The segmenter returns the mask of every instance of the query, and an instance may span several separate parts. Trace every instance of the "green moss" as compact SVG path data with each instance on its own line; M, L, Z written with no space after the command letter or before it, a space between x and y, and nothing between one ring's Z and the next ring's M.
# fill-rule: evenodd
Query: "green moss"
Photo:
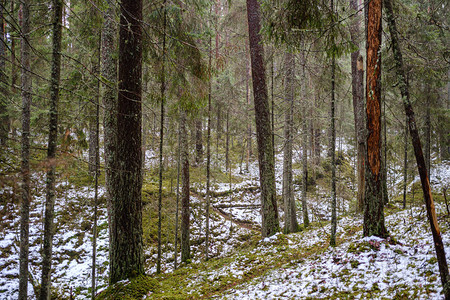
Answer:
M157 292L159 289L159 285L157 280L148 276L143 275L129 281L119 282L109 287L104 291L98 295L96 299L101 300L134 300L132 299L141 300L145 296Z

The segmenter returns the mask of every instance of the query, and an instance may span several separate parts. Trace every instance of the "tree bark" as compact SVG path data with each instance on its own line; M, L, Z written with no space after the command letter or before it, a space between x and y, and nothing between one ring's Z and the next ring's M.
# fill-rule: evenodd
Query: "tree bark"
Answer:
M408 157L408 146L407 148L408 142L408 120L406 116L404 131L404 176L403 195L403 209L407 208L406 207L407 186L407 179L408 171L407 167Z
M357 212L363 212L364 188L364 172L365 128L364 119L365 121L364 100L364 88L363 77L364 73L363 58L360 54L359 49L351 54L352 87L354 117L355 129L355 136L357 148ZM360 25L360 19L359 14L356 14L351 24L350 31L352 43L359 48ZM358 10L358 5L356 0L350 0L350 8L355 12Z
M113 222L111 246L110 269L110 284L121 280L138 276L144 273L144 263L142 239L142 201L141 197L142 181L142 167L141 130L142 114L141 91L142 67L142 30L141 26L142 14L142 0L122 0L121 5L121 11L119 37L119 85L117 119L117 128L116 171L113 177L112 202L113 206Z
M46 188L45 219L44 217L44 238L42 268L41 286L39 300L45 300L50 299L51 295L50 289L51 285L52 242L55 229L53 221L54 219L54 210L55 198L56 164L55 160L56 156L57 140L58 114L59 91L61 58L62 20L62 12L63 4L61 0L53 0L52 3L53 16L52 21L52 48L50 100L49 121L49 133L47 159L49 166L49 170L47 171Z
M397 35L397 31L391 0L384 0L384 4L386 9L386 14L389 30L391 36L392 50L393 52L398 83L400 90L408 122L411 137L420 177L429 221L433 237L443 290L446 299L450 299L450 291L449 272L443 242L441 236L436 214L424 157L420 140L415 120L415 116L409 98L409 91L406 79L402 55Z
M386 237L388 234L384 222L383 200L382 193L381 146L381 33L382 29L381 25L382 15L382 0L373 0L368 3L367 12L368 19L367 24L366 63L367 68L366 79L366 109L367 119L366 121L368 133L367 138L367 147L365 159L366 163L365 176L364 219L363 232L364 236L373 236Z
M296 216L295 203L293 185L292 165L293 137L293 115L294 93L294 85L295 61L293 53L286 52L285 57L285 101L284 110L285 114L284 131L284 135L285 143L284 141L283 178L282 186L285 217L285 226L284 231L287 233L296 232L298 229L298 224Z
M177 177L176 204L175 226L175 228L174 257L174 269L177 269L178 249L178 231L179 225L178 227L179 221L179 195L180 197L179 188L180 176L181 154L181 128L180 123L179 121L178 128L178 139L177 160Z
M22 1L23 18L21 28L22 33L21 46L21 60L22 68L21 72L22 108L22 160L21 164L22 186L22 197L20 213L21 217L20 230L20 256L19 279L19 300L24 300L28 299L28 290L29 236L29 219L31 195L30 188L30 167L29 163L30 157L30 110L32 99L32 81L30 63L30 47L29 43L30 29L30 5L29 1Z
M112 197L113 183L112 178L115 171L115 159L117 127L117 70L116 51L117 43L116 39L117 29L115 21L116 11L112 3L107 2L102 28L101 63L101 76L105 79L102 83L102 98L104 110L103 122L104 132L105 171L106 200L107 204L109 231L109 238L110 242L114 220L112 217Z
M427 101L426 105L425 126L425 164L428 171L429 180L430 179L431 155L431 112L430 108L431 104L431 97L430 95L431 91L429 83L427 83L426 86L426 95Z
M203 128L203 123L200 115L196 121L195 120L196 134L196 164L199 165L202 163L203 159L203 136L202 132Z
M16 63L17 65L16 58L16 34L14 31L14 27L15 26L11 25L10 35L11 41L11 92L14 93L16 92L17 76L18 78ZM11 18L14 16L15 12L15 0L11 0L10 13Z
M96 144L95 153L95 159L94 182L94 201L93 205L94 210L93 223L93 234L92 267L92 274L91 278L92 282L91 286L91 299L94 300L96 295L96 264L97 242L97 238L98 200L98 181L100 170L99 144L99 140L100 108L99 97L100 87L100 83L99 79L97 79L96 95L95 100L96 107L95 112L96 126L95 131L95 139L96 137L95 146ZM99 37L98 60L98 64L94 74L96 74L96 78L100 78L99 70L100 60L100 51L101 37Z
M335 248L336 244L336 231L337 227L336 196L336 164L335 153L336 141L335 118L335 57L333 54L331 65L331 109L331 138L329 151L331 155L331 192L332 196L331 201L331 228L330 245Z
M386 108L385 99L383 96L383 127L382 152L382 162L381 160L382 166L381 164L382 170L382 192L383 202L385 205L389 203L389 195L387 185L387 167L388 169L387 162L387 137L386 116Z
M206 226L205 249L205 259L208 260L209 258L209 250L210 228L210 176L211 154L211 107L212 85L212 69L212 38L210 34L209 45L209 52L208 75L208 109L207 132L207 147L206 152L207 157L206 168Z
M303 106L304 111L302 123L303 127L302 152L302 208L303 222L304 228L308 227L310 222L309 221L307 202L307 193L308 171L308 128L308 123L312 128L312 118L310 118L310 122L308 122L308 118L306 113L309 100L305 99L304 101L305 103L304 108ZM303 92L306 96L306 75L305 68L306 64L304 51L301 55L302 59L302 81L304 82L303 87L304 87ZM310 112L312 116L312 106Z
M182 187L181 200L182 207L181 220L181 261L187 263L189 262L191 257L190 254L190 186L189 163L188 141L187 137L186 120L186 111L181 107L180 121L181 143L181 165L182 169L181 174Z
M6 36L4 22L5 22L4 18L5 0L0 0L0 20L1 24L0 29L0 145L5 147L8 137L9 126L8 125L9 121L8 114L8 110L7 95L9 90L8 85L6 73Z
M274 157L272 141L272 131L270 117L267 88L265 77L265 70L263 58L263 47L261 42L260 29L260 6L258 0L247 0L247 10L250 46L253 87L256 127L258 147L258 153L261 193L262 225L262 237L270 236L279 231L279 225L276 195L275 182Z
M247 55L248 51L247 44L246 45L246 58L247 56L246 63L246 100L247 108L246 112L247 120L247 147L246 168L247 172L249 169L249 163L250 157L252 154L252 124L250 115L251 105L251 98L249 85L249 81L251 74L250 62L250 58Z
M165 97L166 84L165 79L166 42L166 1L164 1L162 9L163 9L163 37L162 58L161 81L161 96L160 119L160 133L159 156L159 177L158 200L158 235L157 270L158 275L161 271L161 237L162 215L162 195L163 173L163 149L164 135Z

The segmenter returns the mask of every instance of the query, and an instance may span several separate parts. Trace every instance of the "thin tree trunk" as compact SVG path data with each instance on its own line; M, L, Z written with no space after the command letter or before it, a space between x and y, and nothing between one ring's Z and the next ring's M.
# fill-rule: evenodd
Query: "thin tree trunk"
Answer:
M247 148L246 167L246 171L250 170L249 169L249 163L250 157L252 154L252 130L250 114L251 107L250 100L251 96L250 95L249 81L251 74L250 64L250 60L247 56L246 65L246 100L247 108L246 112L247 118ZM246 53L248 53L247 43L246 45Z
M17 77L17 70L16 63L17 65L16 58L16 34L14 31L14 27L15 26L11 25L10 35L11 41L11 92L14 93L16 92ZM11 0L10 13L11 18L14 16L15 12L15 0ZM23 36L23 31L22 34Z
M225 157L225 161L226 169L231 168L230 164L229 155L230 142L229 125L229 116L230 110L228 106L226 114L226 142Z
M368 3L367 12L368 19L367 24L366 64L367 68L366 79L366 103L367 125L368 134L367 139L367 150L365 159L366 163L365 176L364 220L363 232L365 237L373 235L383 237L388 235L384 222L384 218L382 190L381 141L381 36L382 4L382 0L373 0Z
M93 237L92 267L92 274L91 279L92 281L91 298L95 300L96 290L96 262L97 240L97 224L98 192L98 179L100 170L99 153L99 131L100 115L99 111L100 109L99 98L100 86L100 82L101 81L97 80L97 90L95 99L96 109L96 115L95 113L96 121L96 131L95 136L96 140L95 143L96 147L95 152L95 160L94 183L94 204ZM100 78L99 74L100 56L100 49L101 39L99 36L98 60L98 64L95 71L97 78Z
M364 189L364 160L365 126L364 119L365 121L364 100L364 87L363 78L364 72L363 59L358 48L358 50L351 54L352 86L355 132L355 136L357 147L357 206L356 211L361 213L363 211ZM350 31L352 43L357 47L359 46L360 26L359 28L360 20L359 14L356 14L351 24ZM355 13L358 9L358 5L356 0L350 0L350 7Z
M180 124L181 130L181 161L182 169L181 173L182 181L182 189L181 200L182 204L181 225L181 261L185 263L189 262L191 257L190 254L190 233L189 235L190 227L190 187L189 164L189 158L188 145L186 125L186 111L181 107Z
M159 156L159 169L158 210L158 241L157 264L157 274L161 273L161 236L162 214L162 194L163 172L163 153L164 131L164 126L165 92L166 88L165 75L166 43L166 1L164 1L163 6L164 11L163 14L163 38L162 59L161 82L161 96L160 119L160 133Z
M196 134L196 164L199 165L202 163L203 159L203 133L202 135L203 125L202 118L200 115L196 121L195 120Z
M331 91L331 139L330 143L331 165L331 191L332 195L331 204L331 230L330 245L334 247L336 246L336 234L337 224L336 201L336 171L335 148L336 139L335 122L335 59L334 55L332 56L331 69L332 76L331 83L332 84Z
M179 121L178 130L178 135L177 166L177 181L176 202L176 207L175 224L175 228L174 259L174 269L177 269L178 247L178 240L179 208L179 189L180 175L181 153L181 145L180 141L181 137L181 126Z
M22 160L21 166L22 184L22 197L20 215L21 213L20 234L20 256L19 279L19 300L24 300L28 299L28 289L29 237L29 219L31 195L30 188L30 167L29 163L30 157L30 110L32 99L32 81L30 65L30 47L29 43L30 25L30 5L29 1L22 1L23 20L21 26L22 35L21 46L21 52L22 76L21 80L22 98Z
M404 131L404 176L403 195L403 209L407 208L406 207L407 186L407 179L408 171L407 167L408 157L408 146L407 148L408 142L408 120L406 116Z
M404 69L402 55L397 35L397 30L391 2L390 0L384 0L384 4L386 8L386 15L390 33L397 77L408 121L409 129L416 158L417 163L427 210L427 215L430 223L440 274L444 294L446 299L450 299L450 291L449 272L443 243L438 224L428 176L421 144L415 120L415 116L409 98L409 92Z
M312 125L312 120L308 123L308 118L306 114L308 104L305 98L305 103L303 119L302 123L303 123L302 156L302 206L303 224L305 228L309 226L309 220L307 204L307 193L308 171L308 166L307 162L308 158L308 124ZM306 74L305 69L306 63L305 58L305 54L303 51L302 56L302 79L304 83L303 88L304 86L303 92L306 96ZM312 114L312 107L311 112Z
M272 141L272 132L266 82L265 79L265 70L263 58L263 50L260 33L260 6L258 0L247 0L247 10L249 34L252 72L254 100L256 127L258 146L258 153L261 193L262 227L262 237L270 236L279 231L279 225L275 183L274 157Z
M389 203L389 197L387 185L387 143L386 112L386 106L385 102L386 100L384 96L382 100L383 106L383 129L382 150L382 162L381 160L382 166L381 164L382 170L382 192L383 202L385 205Z
M113 176L112 203L114 220L111 237L110 280L111 285L121 280L138 276L144 273L144 264L142 233L142 201L141 197L142 183L142 140L141 136L142 122L141 82L142 76L142 30L141 26L142 14L142 0L122 0L121 5L121 11L119 37L119 86L117 116L117 127L116 172Z
M431 154L431 113L430 109L431 103L430 98L430 93L431 93L429 84L427 82L427 102L426 106L425 127L425 162L428 173L428 174L430 180Z
M276 152L275 147L275 128L274 121L275 123L274 115L275 117L274 111L275 107L274 96L274 53L272 53L271 64L271 115L272 135L272 140L273 150L274 156Z
M208 260L209 258L209 252L210 226L209 221L210 223L210 176L211 154L211 110L212 76L211 78L212 58L212 48L211 50L212 42L212 38L210 34L209 45L209 52L208 75L208 109L207 132L207 149L206 180L206 226L205 249L205 259Z
M8 85L6 73L6 36L4 22L5 22L4 18L5 0L1 0L0 3L0 53L0 145L4 147L6 144L8 137L9 126L8 125L9 121L8 114L8 110L7 95L9 90Z
M45 208L43 254L42 267L41 287L40 292L39 299L44 300L50 299L52 251L52 242L55 229L53 221L54 219L54 210L55 198L56 164L55 160L56 156L57 140L58 115L59 89L60 77L61 55L62 23L61 22L63 4L61 0L52 0L53 15L52 22L52 51L51 74L50 102L49 119L49 133L47 159L49 164L49 170L47 171L46 188L46 199Z
M292 166L293 130L293 114L294 92L295 61L293 53L286 52L285 57L285 64L284 68L286 73L285 78L285 101L284 109L285 113L284 134L284 140L285 138L284 147L283 170L283 180L282 185L285 216L285 226L284 231L287 233L296 232L298 229L298 224L296 216L293 186Z

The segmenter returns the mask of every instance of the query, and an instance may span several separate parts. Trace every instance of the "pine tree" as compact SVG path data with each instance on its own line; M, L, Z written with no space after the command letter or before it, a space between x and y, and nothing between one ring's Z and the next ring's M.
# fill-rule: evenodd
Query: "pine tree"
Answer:
M22 75L21 81L22 95L22 162L21 166L22 184L22 197L20 215L21 215L20 232L20 257L19 280L19 299L24 300L28 299L28 289L29 235L29 220L31 196L30 187L30 110L32 99L32 82L30 64L30 46L29 42L30 32L30 5L29 1L23 1L22 6L22 12L23 16L22 25L21 53Z
M58 104L59 100L61 57L62 21L62 12L63 4L61 0L52 0L52 11L53 15L52 22L52 49L50 98L49 121L49 132L47 158L49 165L49 170L47 171L46 188L45 219L44 217L44 238L41 285L39 299L44 300L50 299L52 253L52 243L55 229L54 224L55 185L56 177L56 167L55 162L56 156L58 125Z
M364 228L363 232L364 236L369 236L373 235L385 238L388 234L384 224L383 200L382 193L381 154L381 49L381 33L382 29L381 25L382 15L382 0L373 0L368 3L367 10L367 25L366 64L367 69L366 76L366 99L367 129L368 133L367 138L367 146L365 160L365 186L364 209Z
M247 10L252 72L254 101L258 151L261 194L262 226L262 237L274 235L279 229L279 224L275 185L274 157L272 139L272 131L269 110L267 87L265 79L265 68L263 60L263 47L261 42L260 29L260 6L258 0L247 0Z
M142 30L141 26L142 14L142 0L122 0L121 5L121 11L119 37L119 84L116 139L117 143L115 164L116 172L113 176L112 203L112 211L113 225L111 237L110 278L110 284L121 280L138 276L144 273L144 265L142 232L142 201L141 197L142 181L142 150L141 125L142 113L141 90L142 66Z

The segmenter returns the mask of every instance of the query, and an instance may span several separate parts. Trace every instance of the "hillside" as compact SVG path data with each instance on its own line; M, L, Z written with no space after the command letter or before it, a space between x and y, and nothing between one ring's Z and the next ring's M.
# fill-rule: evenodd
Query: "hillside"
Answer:
M112 293L139 294L136 299L185 298L254 299L359 298L440 299L442 289L426 214L418 188L414 200L409 192L407 209L401 210L395 196L386 208L386 224L391 236L386 240L374 237L362 239L362 217L353 213L353 199L345 196L353 193L351 176L345 181L345 165L349 163L343 155L341 187L343 191L338 198L338 247L329 247L329 206L326 191L326 178L317 181L315 188L308 193L308 205L312 226L299 232L287 235L282 233L261 240L259 230L261 220L258 207L259 196L257 163L252 163L246 173L237 166L229 175L219 165L214 174L211 223L210 261L204 262L204 184L201 176L197 177L195 169L191 171L195 180L191 192L191 236L192 262L174 271L174 220L175 202L174 187L170 193L169 182L165 182L166 189L163 228L163 275L155 275L156 247L155 241L156 201L151 173L144 187L144 234L147 272L148 276L126 287L124 282L100 295L107 297ZM53 284L55 297L61 299L69 298L84 299L89 296L92 243L92 206L93 190L84 180L66 179L58 184L58 197L56 209L57 230L54 243L54 263ZM19 219L18 206L16 202L4 204L0 207L2 222L0 249L0 299L13 299L18 292L18 238ZM40 254L42 234L43 193L36 187L32 204L30 242L30 257L32 280L36 288L40 273ZM98 285L102 289L106 289L108 268L108 231L105 201L101 196L97 258ZM450 243L449 222L442 196L436 193L438 216L448 256ZM450 167L444 163L434 168L433 184L437 193L449 181ZM42 174L37 173L33 175L35 187L43 186ZM281 170L277 167L277 188L281 194ZM298 205L298 218L301 223L301 207ZM5 187L3 195L14 192ZM29 295L34 295L33 286L30 285ZM418 184L410 183L409 189L415 188ZM151 169L151 159L146 166ZM122 295L109 298L121 299ZM100 197L105 191L100 188Z

